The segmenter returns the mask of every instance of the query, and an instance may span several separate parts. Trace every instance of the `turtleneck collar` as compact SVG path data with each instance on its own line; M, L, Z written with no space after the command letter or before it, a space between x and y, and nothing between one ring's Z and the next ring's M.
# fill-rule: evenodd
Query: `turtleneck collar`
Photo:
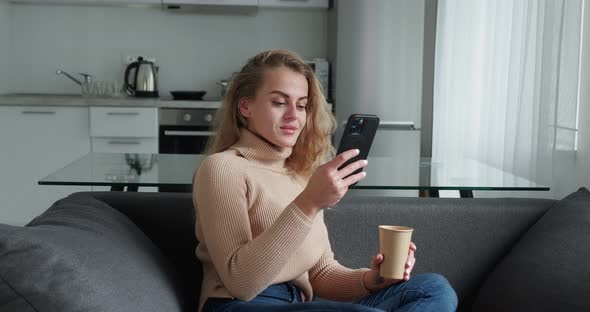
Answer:
M261 166L281 171L286 171L285 164L285 160L292 154L292 147L278 147L267 141L258 135L245 128L240 128L240 139L233 145L229 148L237 151L248 160L252 161Z

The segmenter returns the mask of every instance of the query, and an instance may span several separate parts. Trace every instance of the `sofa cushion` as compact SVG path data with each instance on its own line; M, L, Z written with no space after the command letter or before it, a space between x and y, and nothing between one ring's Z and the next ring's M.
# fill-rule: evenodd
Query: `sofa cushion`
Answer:
M25 227L0 226L0 311L180 311L176 291L170 282L173 278L167 268L168 264L159 249L124 215L96 199L79 197L60 200Z
M512 249L488 277L475 300L473 311L590 311L590 300L580 299L587 297L590 292L590 267L587 262L590 257L590 193L586 188L582 188L558 202L534 225Z

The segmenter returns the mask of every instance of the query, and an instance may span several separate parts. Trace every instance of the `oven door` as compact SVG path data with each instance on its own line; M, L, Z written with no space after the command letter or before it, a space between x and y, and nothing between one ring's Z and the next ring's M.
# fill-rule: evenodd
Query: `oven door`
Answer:
M166 126L160 126L159 133L159 153L166 154L201 154L205 153L205 149L209 138L213 136L214 132L209 127L203 126L175 126L170 125ZM192 192L192 186L158 186L158 192L177 192L188 193ZM193 168L187 168L187 170L193 170Z
M168 154L204 154L208 140L215 134L208 126L188 126L184 125L180 126L176 125L161 126L159 132L159 153Z

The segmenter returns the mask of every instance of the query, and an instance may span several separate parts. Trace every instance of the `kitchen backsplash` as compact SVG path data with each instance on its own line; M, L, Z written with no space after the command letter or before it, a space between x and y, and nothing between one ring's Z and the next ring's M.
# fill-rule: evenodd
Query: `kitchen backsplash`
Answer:
M0 4L0 58L1 71L0 92L32 92L73 93L79 91L79 87L67 78L54 74L58 68L74 74L83 72L92 74L98 80L118 80L122 82L124 69L123 60L126 55L140 55L156 58L159 68L160 96L169 96L169 90L207 90L206 100L219 97L219 88L215 82L228 76L242 66L246 59L259 51L272 48L285 48L294 50L307 58L327 56L327 10L259 9L258 14L253 16L177 14L150 8L94 7L54 5Z

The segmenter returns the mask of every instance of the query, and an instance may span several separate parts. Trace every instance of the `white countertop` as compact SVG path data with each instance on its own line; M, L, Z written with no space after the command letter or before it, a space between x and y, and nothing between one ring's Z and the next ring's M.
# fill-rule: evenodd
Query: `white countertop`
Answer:
M66 94L5 94L0 96L0 106L82 106L86 107L91 106L106 106L129 107L160 107L187 108L209 108L216 109L220 107L222 101L175 101L170 98L136 98L132 97L112 98L85 98L80 95Z
M85 98L80 95L70 94L48 94L17 93L13 94L0 94L0 106L80 106L84 107L95 106L135 107L180 108L199 108L218 109L221 105L221 100L187 101L175 101L170 98L137 98L133 97L111 98ZM332 109L332 103L328 103L330 111Z

